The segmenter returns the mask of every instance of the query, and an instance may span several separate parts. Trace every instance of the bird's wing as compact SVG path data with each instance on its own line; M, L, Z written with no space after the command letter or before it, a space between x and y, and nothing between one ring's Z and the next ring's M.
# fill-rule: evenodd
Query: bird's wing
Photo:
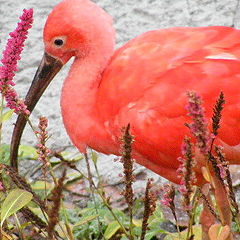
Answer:
M135 137L135 148L140 154L156 163L160 162L168 167L176 167L176 158L180 153L180 148L183 137L190 131L183 124L189 121L185 107L187 103L186 91L193 90L203 97L206 115L209 119L212 114L212 108L220 92L224 92L226 100L226 106L223 113L222 126L219 135L222 140L230 145L236 145L240 143L240 92L239 88L240 82L240 31L226 27L203 27L201 28L174 28L148 32L130 41L116 52L105 71L98 92L97 107L104 126L113 139L120 136L120 129L130 123L132 132Z

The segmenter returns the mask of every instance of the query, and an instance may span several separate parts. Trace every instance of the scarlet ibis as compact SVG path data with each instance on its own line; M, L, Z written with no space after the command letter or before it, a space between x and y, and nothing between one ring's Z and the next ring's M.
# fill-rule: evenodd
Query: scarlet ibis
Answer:
M48 17L44 30L43 36L45 47L45 52L26 98L27 107L31 112L47 86L61 68L73 56L74 60L62 90L61 105L63 119L66 129L72 141L83 154L88 146L102 153L119 155L121 128L131 123L131 131L135 138L133 149L133 157L141 164L173 182L179 182L175 172L179 165L177 158L181 155L180 150L183 137L189 132L184 124L189 121L185 107L187 101L186 92L193 89L203 97L206 115L209 119L212 114L212 107L221 90L225 93L226 103L218 139L224 146L227 159L231 163L240 163L240 153L239 149L240 135L240 31L233 28L220 26L204 27L178 27L147 32L128 42L120 48L114 51L115 35L111 17L101 8L89 0L64 0L55 7ZM16 168L16 149L26 122L24 116L19 116L13 136L12 154L11 156L12 164Z

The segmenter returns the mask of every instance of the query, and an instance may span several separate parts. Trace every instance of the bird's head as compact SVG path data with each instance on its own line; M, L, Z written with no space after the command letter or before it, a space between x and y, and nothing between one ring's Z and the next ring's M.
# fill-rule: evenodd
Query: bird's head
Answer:
M115 36L112 24L112 18L101 8L89 0L64 0L58 4L49 15L44 28L43 38L45 50L43 58L40 64L26 98L26 103L30 112L32 111L45 89L66 62L73 56L77 58L83 59L90 55L90 56L94 57L94 55L106 56L108 53L112 54L114 48Z
M59 60L64 64L73 56L83 58L88 55L90 51L99 51L95 46L101 46L101 49L106 49L105 51L110 51L111 49L107 49L107 45L112 48L114 43L114 31L112 27L112 18L102 9L94 3L89 0L64 0L54 8L48 17L46 24L45 24L43 37L45 46L45 52L51 56ZM112 37L112 40L108 40ZM108 41L105 41L107 37Z

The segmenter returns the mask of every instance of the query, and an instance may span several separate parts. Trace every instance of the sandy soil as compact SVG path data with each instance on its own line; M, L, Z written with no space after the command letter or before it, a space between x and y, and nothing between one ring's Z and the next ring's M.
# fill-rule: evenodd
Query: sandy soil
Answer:
M123 0L94 0L113 16L117 33L118 45L119 46L134 37L146 31L154 29L176 26L197 26L220 25L240 27L240 8L237 0L135 0L131 1ZM17 83L16 89L22 97L24 97L33 77L43 53L42 34L42 30L47 16L51 10L60 0L21 0L17 1L13 0L0 0L0 51L2 52L9 32L15 29L16 24L23 8L34 8L34 23L29 35L19 67L19 72L15 79ZM32 121L37 125L37 118L42 115L48 117L49 121L49 132L53 135L49 141L49 146L54 147L69 146L71 143L66 133L62 123L59 104L61 86L69 68L70 62L50 85L34 111L32 115ZM109 177L116 176L119 166L117 163L109 164L109 158L102 157L101 167L102 173ZM26 144L35 144L36 140L28 127L23 137L22 142ZM9 143L14 120L6 125L4 132L4 142ZM110 172L114 172L113 176Z

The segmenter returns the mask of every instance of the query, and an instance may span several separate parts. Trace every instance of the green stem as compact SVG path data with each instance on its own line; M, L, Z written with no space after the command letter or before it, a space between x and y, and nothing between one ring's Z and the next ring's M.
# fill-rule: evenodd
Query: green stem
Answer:
M193 234L193 225L196 213L196 210L199 198L200 198L200 192L199 188L196 188L194 193L193 195L192 202L191 206L192 204L192 209L189 216L188 231L187 235L187 239L189 239L189 233L191 237Z
M29 118L29 116L25 115L25 117L34 134L35 134L37 138L38 135L36 134L36 130L31 122Z

